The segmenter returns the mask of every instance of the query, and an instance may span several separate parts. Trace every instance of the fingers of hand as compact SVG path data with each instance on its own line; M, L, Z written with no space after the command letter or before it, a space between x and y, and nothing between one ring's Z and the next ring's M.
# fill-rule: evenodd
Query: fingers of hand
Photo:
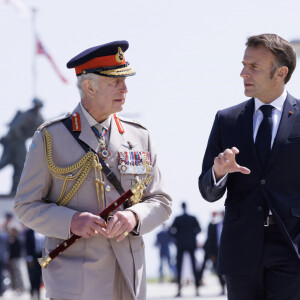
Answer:
M238 165L238 171L244 174L250 174L251 172L251 170L245 167L241 166Z
M235 147L232 147L231 150L234 154L238 154L239 153L239 149Z
M106 235L105 229L106 225L105 221L101 218L97 216L90 213L84 212L83 213L75 214L75 216L74 220L72 219L71 229L74 234L88 238L91 236L97 236L99 233L103 235Z
M126 238L127 238L127 237L129 233L129 232L125 230L117 239L117 242L120 242Z
M88 231L89 235L94 236L98 236L100 234L104 236L108 236L107 235L105 228L104 228L100 225L94 222L94 223L91 224L89 229Z
M111 235L111 233L116 223L119 221L117 217L115 215L113 216L108 220L107 224L106 231L108 235ZM118 224L117 226L119 226Z
M131 231L131 227L128 220L126 212L117 212L109 221L106 230L109 238L113 238L114 237L119 236L120 240L124 239L121 237L123 236L125 231Z
M127 230L128 232L127 228L127 224L125 223L121 223L123 222L119 221L117 222L116 222L114 226L112 228L109 234L108 235L109 238L112 238L117 237L121 235L123 235L123 233Z

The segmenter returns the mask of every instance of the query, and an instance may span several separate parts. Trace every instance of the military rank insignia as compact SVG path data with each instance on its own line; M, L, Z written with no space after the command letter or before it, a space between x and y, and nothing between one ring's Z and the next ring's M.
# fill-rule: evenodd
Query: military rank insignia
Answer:
M115 57L115 58L118 63L122 63L124 59L124 54L121 47L118 47L118 52Z
M151 174L152 168L151 152L141 151L126 151L124 152L118 152L118 156L119 162L118 168L121 174Z

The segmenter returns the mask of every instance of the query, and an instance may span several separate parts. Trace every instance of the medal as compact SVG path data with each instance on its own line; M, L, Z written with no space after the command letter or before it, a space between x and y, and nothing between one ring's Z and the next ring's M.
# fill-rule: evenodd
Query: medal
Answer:
M124 162L121 164L121 171L125 173L127 169L127 167Z
M108 151L105 149L100 152L100 153L103 158L107 158L109 155L109 151Z
M92 129L97 137L98 137L100 148L101 146L101 149L98 154L104 159L107 159L105 158L109 157L110 153L106 148L106 144L105 139L104 137L107 131L104 127L100 135L99 131L95 128L97 127L93 126Z

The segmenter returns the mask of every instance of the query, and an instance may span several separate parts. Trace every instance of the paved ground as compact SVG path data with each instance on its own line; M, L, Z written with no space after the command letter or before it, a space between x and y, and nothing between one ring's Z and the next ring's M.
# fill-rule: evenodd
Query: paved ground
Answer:
M177 291L177 287L175 283L148 283L148 295L147 300L167 300L176 299L193 300L197 299L202 300L225 300L228 298L225 296L217 296L220 294L221 290L219 286L217 277L213 275L209 273L205 273L204 280L204 286L199 287L199 292L200 296L195 297L195 289L192 284L186 285L182 288L182 298L175 298ZM19 300L31 300L30 295L27 293L20 295L12 291L6 291L4 295L0 299ZM46 299L44 290L42 290L42 300Z
M170 300L176 299L193 300L197 299L202 300L225 300L228 298L225 296L219 296L221 292L221 288L220 288L217 276L213 275L210 273L205 273L204 280L204 285L199 288L199 295L197 298L195 295L195 289L194 285L190 284L182 287L182 298L174 298L177 293L177 285L173 283L148 283L148 291L147 296L148 294L147 300Z

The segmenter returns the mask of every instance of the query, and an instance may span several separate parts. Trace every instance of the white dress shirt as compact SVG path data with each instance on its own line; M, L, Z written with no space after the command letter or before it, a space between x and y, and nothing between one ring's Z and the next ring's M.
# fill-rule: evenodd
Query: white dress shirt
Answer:
M101 133L103 128L104 128L108 131L109 131L112 117L112 115L111 115L105 120L101 123L98 123L87 111L84 107L80 101L80 106L82 110L84 115L88 122L90 126L91 127L95 126L99 133ZM105 137L106 143L109 143L109 135L108 133Z
M285 88L283 92L277 99L276 99L270 103L274 108L272 111L272 118L273 124L272 131L271 148L272 148L278 129L280 122L282 114L283 108L284 103L287 96L287 92ZM261 110L260 111L259 107L266 104L257 98L254 98L255 105L253 117L253 139L255 143L255 141L258 130L259 127L263 119L263 114ZM215 186L222 187L226 184L226 181L228 173L224 176L217 182L215 176L214 172L212 167L212 172L214 183Z

